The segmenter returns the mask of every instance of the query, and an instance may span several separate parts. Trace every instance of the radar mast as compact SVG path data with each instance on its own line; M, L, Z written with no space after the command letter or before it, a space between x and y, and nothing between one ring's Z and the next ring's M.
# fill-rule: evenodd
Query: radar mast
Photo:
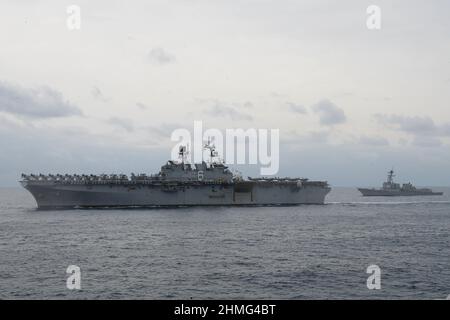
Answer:
M188 159L189 155L189 144L185 145L187 146L180 146L179 149L178 155L181 160L182 165L183 164L185 163L189 163Z
M205 143L203 147L205 149L209 150L209 164L211 165L215 163L220 163L222 162L220 158L218 157L218 153L211 137L208 137L208 139ZM216 161L214 160L217 159Z
M393 169L391 169L388 173L387 182L389 183L393 183L393 177L395 177Z

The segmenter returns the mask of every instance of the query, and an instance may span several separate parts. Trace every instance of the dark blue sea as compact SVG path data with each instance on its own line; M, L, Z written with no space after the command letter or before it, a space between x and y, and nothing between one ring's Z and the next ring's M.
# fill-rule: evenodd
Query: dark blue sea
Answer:
M0 190L0 299L7 299L216 299L446 299L450 293L450 188L433 188L444 192L443 196L363 198L354 188L336 188L326 197L326 205L307 205L291 207L188 208L170 209L37 211L32 196L20 188L4 189ZM70 264L81 267L81 290L66 289L67 268ZM368 290L366 283L368 276L366 270L369 265L378 265L381 270L381 290Z

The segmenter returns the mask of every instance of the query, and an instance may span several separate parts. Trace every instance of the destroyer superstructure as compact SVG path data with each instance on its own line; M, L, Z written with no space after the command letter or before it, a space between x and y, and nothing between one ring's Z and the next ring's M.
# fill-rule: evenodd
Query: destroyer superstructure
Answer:
M186 162L186 147L180 147L180 161L169 160L161 169L158 174L150 175L143 174L127 176L123 174L81 175L56 174L42 175L22 175L21 183L35 198L39 209L60 208L130 207L189 206L272 205L323 204L324 199L330 188L326 181L312 181L302 178L252 178L244 179L238 174L233 174L223 162L217 160L217 154L213 145L208 143L204 147L210 150L210 161L194 164Z
M442 192L434 192L430 189L426 188L417 188L410 183L405 183L401 186L399 183L395 183L393 179L395 175L393 170L389 170L387 178L387 181L383 183L382 188L380 189L357 188L362 194L364 196L409 196L432 195L442 195Z

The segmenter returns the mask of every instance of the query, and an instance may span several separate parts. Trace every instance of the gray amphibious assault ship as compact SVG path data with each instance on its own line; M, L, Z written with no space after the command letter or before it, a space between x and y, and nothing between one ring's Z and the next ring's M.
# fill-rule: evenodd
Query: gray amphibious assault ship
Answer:
M57 174L53 175L22 175L21 184L34 196L39 209L68 208L129 207L192 206L266 205L323 204L325 197L330 190L327 182L296 178L249 178L245 180L239 175L233 174L222 161L216 161L217 153L212 145L204 145L210 152L210 163L192 164L185 162L186 148L180 147L180 161L169 161L161 167L161 171L156 175L133 174L129 177L125 175L66 175Z

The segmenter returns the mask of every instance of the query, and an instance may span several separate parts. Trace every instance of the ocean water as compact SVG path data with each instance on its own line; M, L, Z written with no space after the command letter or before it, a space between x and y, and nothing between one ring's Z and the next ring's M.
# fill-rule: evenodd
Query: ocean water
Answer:
M443 196L379 198L364 198L353 188L336 188L327 196L326 205L307 205L291 207L188 208L166 209L36 211L34 199L25 191L19 188L4 189L0 190L0 299L191 299L254 299L445 299L450 293L450 188L434 188L445 192ZM66 269L70 264L81 267L81 290L67 290L66 285ZM378 265L381 270L381 290L369 290L366 285L368 265Z

